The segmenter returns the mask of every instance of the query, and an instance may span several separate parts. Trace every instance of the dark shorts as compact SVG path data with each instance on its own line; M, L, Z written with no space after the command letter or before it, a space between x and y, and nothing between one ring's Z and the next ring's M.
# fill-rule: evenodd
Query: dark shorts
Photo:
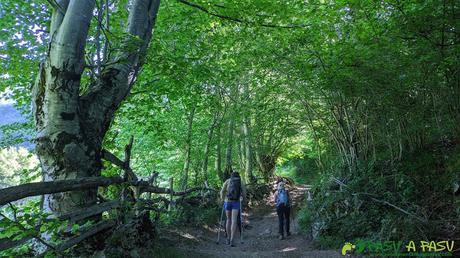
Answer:
M240 202L238 201L226 201L224 204L225 210L228 211L235 210L239 210L240 208Z

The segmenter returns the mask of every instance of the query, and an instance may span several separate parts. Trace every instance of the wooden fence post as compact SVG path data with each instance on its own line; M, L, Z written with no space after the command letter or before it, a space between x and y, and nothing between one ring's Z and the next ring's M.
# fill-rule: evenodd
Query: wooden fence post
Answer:
M171 211L171 208L173 200L173 192L174 194L173 185L173 177L170 177L169 182L170 186L169 191L170 189L170 198L168 207L168 211Z

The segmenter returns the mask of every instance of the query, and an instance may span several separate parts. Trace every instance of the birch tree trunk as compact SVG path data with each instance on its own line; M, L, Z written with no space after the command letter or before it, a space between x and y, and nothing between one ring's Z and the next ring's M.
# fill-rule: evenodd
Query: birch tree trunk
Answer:
M56 0L51 20L49 49L46 58L41 64L33 92L33 110L37 132L36 148L42 167L44 181L52 181L60 179L73 179L92 176L99 176L102 167L101 160L102 141L113 119L115 113L122 101L127 96L142 63L139 57L144 56L152 35L152 31L159 5L159 0L134 0L130 11L126 30L128 34L140 38L133 42L134 37L125 39L124 44L137 44L137 49L130 51L118 51L114 56L113 60L103 60L107 63L112 63L103 69L97 82L83 95L79 95L81 85L80 79L85 67L84 54L90 23L95 5L95 0ZM78 191L55 194L45 196L44 203L45 209L59 215L95 203L97 188L84 191Z

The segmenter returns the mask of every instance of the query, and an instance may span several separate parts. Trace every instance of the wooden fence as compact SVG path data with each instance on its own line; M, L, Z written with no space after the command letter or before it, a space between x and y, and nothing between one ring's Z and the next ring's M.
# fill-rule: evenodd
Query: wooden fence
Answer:
M119 176L109 177L91 177L43 182L29 183L11 187L0 189L0 207L15 201L28 197L45 195L69 191L79 191L87 189L94 189L98 187L106 187L112 185L121 185L126 189L132 192L134 196L130 201L135 209L146 210L154 210L158 212L167 211L154 209L153 205L163 201L168 207L170 211L174 196L183 196L198 191L215 191L214 189L206 187L200 187L188 189L184 191L174 191L173 186L173 177L169 181L169 188L159 187L153 184L159 173L152 173L152 176L147 180L139 180L133 171L130 166L130 159L133 137L125 148L125 157L124 162L111 153L105 150L103 151L102 155L104 159L121 168L124 172L123 177ZM76 245L86 239L98 233L111 228L118 224L114 219L101 220L78 234L67 239L57 246L53 246L45 242L40 236L39 224L36 229L37 234L19 240L5 239L0 239L0 251L8 249L22 244L34 238L55 252L60 253ZM123 198L120 199L104 201L97 204L64 214L57 217L53 216L48 219L67 220L74 223L99 215L107 211L122 207ZM142 193L166 194L169 198L162 196L152 199L144 199L140 198ZM23 227L19 222L11 219L11 223L16 223Z

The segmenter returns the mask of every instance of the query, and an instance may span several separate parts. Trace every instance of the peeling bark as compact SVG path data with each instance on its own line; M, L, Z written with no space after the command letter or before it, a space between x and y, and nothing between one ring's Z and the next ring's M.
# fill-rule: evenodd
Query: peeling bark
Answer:
M50 181L99 176L101 168L101 160L102 142L117 109L122 101L127 95L136 77L152 35L152 31L159 5L159 0L135 0L129 15L127 31L130 35L136 36L125 40L127 45L136 39L139 48L131 52L118 52L112 66L106 66L102 72L96 87L91 88L85 95L79 97L80 87L80 79L84 69L84 52L87 36L95 5L95 0L58 0L51 19L51 34L49 47L46 59L40 66L33 92L33 109L37 132L36 148L42 167L44 181ZM86 190L45 195L43 208L58 215L63 214L82 207L96 203L96 188Z

